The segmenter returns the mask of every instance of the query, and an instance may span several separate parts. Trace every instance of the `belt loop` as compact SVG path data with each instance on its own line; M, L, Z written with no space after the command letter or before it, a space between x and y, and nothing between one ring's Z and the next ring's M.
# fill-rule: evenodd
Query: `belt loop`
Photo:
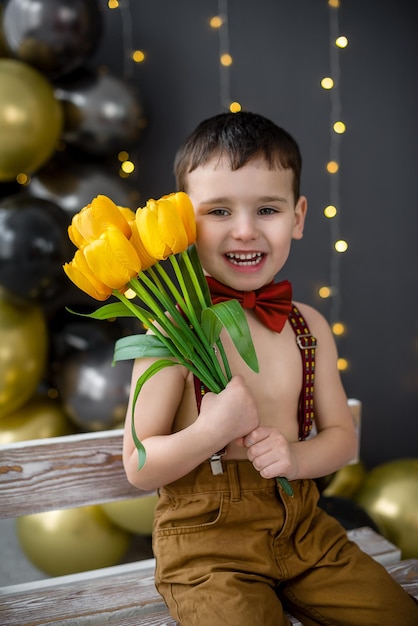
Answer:
M227 470L230 489L231 501L238 501L241 499L240 478L239 480L238 463L235 461L230 461L226 464Z

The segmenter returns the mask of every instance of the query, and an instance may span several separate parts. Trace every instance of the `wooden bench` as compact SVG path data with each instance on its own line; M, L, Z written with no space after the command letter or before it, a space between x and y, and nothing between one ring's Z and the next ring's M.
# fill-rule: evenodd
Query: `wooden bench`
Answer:
M11 518L45 511L69 508L144 496L151 492L139 492L128 483L122 466L122 430L115 430L0 445L0 518ZM59 624L63 626L101 626L108 624L126 626L176 626L154 586L154 559L147 559L97 570L4 587L0 589L0 624L6 626L34 626ZM399 583L418 598L418 558L400 562L400 550L370 529L364 528L349 531L350 536L375 558L384 564ZM294 625L300 624L296 619L289 617Z

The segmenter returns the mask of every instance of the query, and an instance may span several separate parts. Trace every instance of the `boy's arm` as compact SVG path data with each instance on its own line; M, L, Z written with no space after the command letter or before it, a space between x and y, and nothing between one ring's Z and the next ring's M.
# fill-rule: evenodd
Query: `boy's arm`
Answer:
M123 456L125 470L129 481L140 489L151 490L173 481L185 475L226 445L232 440L244 436L258 425L257 409L250 393L242 377L237 376L232 379L225 390L218 394L208 393L203 398L200 413L196 420L184 429L172 433L173 422L183 397L187 374L187 370L181 366L176 365L161 370L145 383L138 397L135 409L135 426L137 435L146 450L146 463L138 472L138 456L131 434L131 410L132 396L138 376L151 364L152 359L141 359L136 362L133 369L131 398L128 408L124 437ZM225 415L230 416L227 421ZM188 408L183 405L183 410Z
M357 437L351 413L349 409L346 396L337 367L337 352L333 336L328 324L321 314L310 307L298 305L318 343L315 358L315 374L314 391L315 417L318 434L306 441L287 442L280 432L274 429L259 427L245 438L244 442L247 447L248 457L264 477L286 476L290 480L305 478L315 478L330 474L348 463L355 455L357 448Z

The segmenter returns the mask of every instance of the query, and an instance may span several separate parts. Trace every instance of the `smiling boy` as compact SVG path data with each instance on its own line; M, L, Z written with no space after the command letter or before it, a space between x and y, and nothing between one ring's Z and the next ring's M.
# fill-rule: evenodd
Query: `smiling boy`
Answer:
M201 123L178 152L175 165L178 188L189 195L195 210L197 230L196 247L213 295L233 289L240 293L259 361L260 373L249 371L226 334L222 338L234 377L223 392L201 396L199 382L180 364L161 371L144 385L135 408L136 431L146 450L147 461L139 473L128 418L124 441L124 464L129 481L141 489L159 489L160 497L156 512L153 542L157 565L155 581L173 616L181 625L199 626L259 624L263 626L290 624L284 610L289 610L305 624L371 625L418 624L418 607L381 567L349 541L343 527L317 507L318 493L313 479L336 471L353 457L357 444L353 423L337 367L337 350L327 322L316 310L305 304L291 302L291 286L285 281L279 286L288 302L280 303L286 312L278 330L272 330L257 313L256 297L283 272L293 239L302 239L308 201L299 192L301 161L298 145L288 133L264 117L248 112L220 114ZM151 362L142 358L134 363L133 384ZM285 494L274 478L281 475L290 480L294 495ZM317 435L307 439L314 409ZM309 339L308 375L305 344L299 341L300 332Z

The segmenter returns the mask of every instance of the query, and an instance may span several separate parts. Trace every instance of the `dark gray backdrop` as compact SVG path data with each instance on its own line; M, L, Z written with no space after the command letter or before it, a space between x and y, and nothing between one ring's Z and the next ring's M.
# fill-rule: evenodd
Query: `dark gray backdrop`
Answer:
M341 283L341 316L349 331L338 343L339 353L350 361L351 368L342 375L348 395L363 402L361 457L368 467L398 458L418 456L418 350L417 288L418 248L416 243L417 117L417 72L418 50L416 31L418 11L414 2L406 0L342 0L339 15L341 33L349 37L349 47L340 53L342 116L349 130L341 139L341 207L340 230L351 246L340 261ZM316 296L318 287L329 282L331 251L330 223L323 217L323 208L329 201L329 175L324 171L329 152L330 94L319 87L320 78L329 74L329 10L327 0L228 0L230 51L235 61L230 70L231 96L246 108L264 114L291 132L300 144L304 160L302 192L309 198L309 211L305 238L294 245L285 276L293 281L296 298L316 306L328 317L330 304ZM210 0L137 0L131 3L134 47L146 51L147 61L133 68L133 80L143 103L148 123L138 145L138 184L142 201L174 190L172 163L177 146L200 120L221 111L218 54L218 34L207 26L211 16L218 12L217 2ZM124 66L120 16L110 10L106 14L106 31L96 58L120 74Z

